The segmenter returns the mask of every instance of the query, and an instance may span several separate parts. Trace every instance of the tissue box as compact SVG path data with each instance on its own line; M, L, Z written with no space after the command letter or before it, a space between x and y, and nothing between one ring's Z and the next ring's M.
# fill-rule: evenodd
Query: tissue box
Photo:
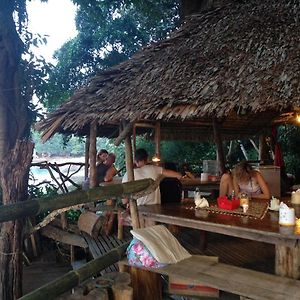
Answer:
M223 197L218 197L217 200L218 207L224 209L229 210L233 210L239 207L240 205L240 199L236 198L230 199L229 200L227 196L221 196Z

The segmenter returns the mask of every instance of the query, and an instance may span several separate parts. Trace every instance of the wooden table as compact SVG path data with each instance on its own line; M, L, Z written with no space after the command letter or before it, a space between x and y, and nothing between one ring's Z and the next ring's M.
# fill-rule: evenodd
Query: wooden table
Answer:
M287 227L279 226L278 221L278 212L268 212L262 220L251 218L246 216L242 216L227 215L215 213L202 209L194 209L194 204L165 204L161 205L157 205L139 206L139 215L142 226L152 225L156 223L165 223L202 230L252 240L274 244L275 246L275 274L296 279L300 279L300 228L294 227ZM264 201L252 199L251 201Z
M219 190L220 181L219 180L213 181L201 181L200 178L191 179L189 178L184 178L180 180L182 185L182 188L184 192L184 197L188 197L188 191L194 191L197 187L203 192L210 192L216 198Z

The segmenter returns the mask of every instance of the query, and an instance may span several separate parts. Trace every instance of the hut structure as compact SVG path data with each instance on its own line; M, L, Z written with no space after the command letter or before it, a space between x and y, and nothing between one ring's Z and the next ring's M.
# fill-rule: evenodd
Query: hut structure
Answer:
M201 140L213 137L218 147L218 156L224 168L221 140L251 136L258 133L263 129L277 124L294 123L300 114L300 50L299 46L300 26L300 0L250 0L248 1L231 1L210 11L193 15L186 18L184 23L165 40L150 45L137 52L131 59L100 73L76 91L72 97L51 113L39 124L38 129L43 132L43 140L47 140L56 133L71 134L89 137L89 158L91 186L96 184L96 137L116 138L116 145L125 139L126 157L126 165L129 179L133 180L131 137L141 133L155 132L156 151L159 155L159 139ZM132 199L130 205L133 227L139 227L136 204Z
M92 148L90 164L95 164L95 136L115 138L117 144L124 138L156 128L156 149L159 154L159 139L199 140L213 137L219 146L217 151L222 162L221 139L229 139L250 136L272 125L282 123L294 123L300 111L300 67L299 50L300 22L300 2L296 0L285 1L263 0L231 1L210 11L187 17L181 27L172 33L168 39L150 45L137 52L131 59L100 73L76 91L72 97L51 113L37 127L43 132L43 140L47 140L56 132L85 136L89 136ZM126 150L131 151L129 139Z

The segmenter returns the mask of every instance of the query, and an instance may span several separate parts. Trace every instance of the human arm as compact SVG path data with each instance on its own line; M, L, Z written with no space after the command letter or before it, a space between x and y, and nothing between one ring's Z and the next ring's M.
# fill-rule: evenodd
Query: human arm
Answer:
M116 175L117 171L114 165L112 165L106 172L106 174L104 178L104 181L107 182L112 181L114 176Z
M237 194L237 198L238 196L239 198L241 193L239 185L236 178L234 176L233 178L233 189L235 193L236 196Z
M162 175L164 175L166 177L176 178L180 180L182 177L183 176L179 173L175 171L167 169L162 169Z
M270 190L267 183L263 177L260 172L256 171L255 170L254 177L260 187L262 193L261 194L253 195L251 196L254 198L260 199L264 199L269 200L271 196Z
M231 195L233 190L234 190L233 180L231 174L229 173L224 173L221 178L220 183L219 197L220 196Z

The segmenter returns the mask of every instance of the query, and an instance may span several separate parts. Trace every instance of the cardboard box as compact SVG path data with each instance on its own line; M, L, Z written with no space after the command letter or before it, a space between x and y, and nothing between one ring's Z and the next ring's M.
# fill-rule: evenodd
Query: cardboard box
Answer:
M169 279L168 290L169 294L183 295L188 296L195 296L208 297L219 298L219 289L209 287L201 283L201 278L198 279L200 280L188 280L182 277L175 275L169 275ZM209 258L218 262L218 257L211 257Z

